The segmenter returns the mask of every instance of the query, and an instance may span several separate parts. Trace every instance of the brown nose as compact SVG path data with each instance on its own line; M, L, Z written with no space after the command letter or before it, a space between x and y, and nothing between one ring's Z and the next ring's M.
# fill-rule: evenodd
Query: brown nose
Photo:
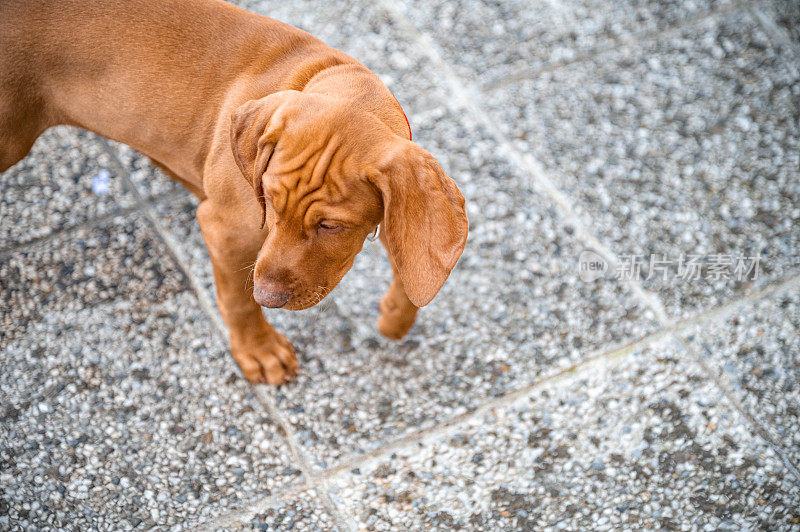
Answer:
M284 306L291 297L291 293L287 290L285 286L279 284L271 281L259 282L255 283L253 293L254 300L261 306L269 308L278 308Z

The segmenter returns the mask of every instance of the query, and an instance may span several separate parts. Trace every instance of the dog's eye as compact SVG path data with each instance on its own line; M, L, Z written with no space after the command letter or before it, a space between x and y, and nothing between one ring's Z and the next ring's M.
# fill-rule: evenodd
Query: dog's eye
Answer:
M318 227L321 229L329 231L333 231L338 230L343 228L335 222L327 220L322 220L324 221L319 222Z

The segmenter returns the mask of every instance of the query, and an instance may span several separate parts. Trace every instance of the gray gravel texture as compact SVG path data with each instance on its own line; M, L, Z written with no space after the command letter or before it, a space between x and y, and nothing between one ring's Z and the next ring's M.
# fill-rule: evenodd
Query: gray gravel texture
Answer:
M143 156L133 149L125 145L114 142L109 142L116 153L118 162L124 167L131 181L141 196L146 199L154 199L167 194L186 194L186 190L181 184L165 175L161 170L154 166L148 158Z
M575 276L574 262L582 247L569 232L558 228L555 211L523 202L515 195L515 172L487 151L470 158L470 151L477 143L463 140L473 128L450 115L437 113L414 120L422 145L435 130L442 136L434 152L448 153L454 163L447 168L466 193L475 192L469 210L471 230L465 254L438 298L422 312L409 338L397 344L383 340L375 331L376 306L391 277L382 247L376 242L361 254L352 272L317 314L291 314L281 323L308 361L300 379L278 391L279 406L288 410L300 442L309 449L315 464L324 469L343 456L374 449L385 441L476 408L487 397L498 396L578 362L603 346L623 344L656 329L651 312L637 301L620 283L584 283Z
M0 249L27 243L110 214L121 208L131 208L134 203L133 197L116 174L111 157L103 150L102 143L94 134L73 128L63 126L49 130L38 139L28 156L3 174L2 191L0 198ZM92 190L92 182L103 171L108 172L108 192L96 195Z
M524 1L484 2L472 0L447 1L410 0L401 4L404 12L417 27L435 37L446 58L460 76L485 86L489 86L584 57L589 54L677 26L713 10L729 9L734 3L730 0L705 0L681 2L649 2L645 0L625 0L617 2L590 0L572 0L534 4Z
M330 531L335 530L334 520L326 510L320 505L315 490L310 490L257 514L242 528L258 531L277 530L310 531Z
M791 40L795 47L800 48L800 5L794 0L775 0L767 5L766 10L769 18L773 20L777 25Z
M466 195L471 231L466 251L447 284L402 342L388 342L376 331L377 303L391 280L381 244L369 241L340 286L318 306L301 314L269 309L266 317L295 344L303 368L297 381L276 390L243 383L219 329L211 267L194 214L199 202L133 150L72 128L55 128L39 139L31 155L0 178L0 530L83 529L237 530L574 529L800 529L800 399L797 395L800 309L800 44L796 1L770 0L742 5L726 0L657 3L629 0L463 2L239 1L244 8L299 26L362 61L384 80L406 109L415 140L433 153ZM578 255L598 242L617 258L633 254L762 254L760 279L742 283L645 279L585 281L578 274ZM100 171L108 172L107 192L95 189Z
M358 520L359 528L374 530L407 529L537 530L542 529L598 530L667 528L751 529L786 528L797 522L800 487L766 442L742 429L745 423L698 366L683 356L679 343L672 340L655 344L645 350L591 364L578 375L568 375L542 387L526 398L485 412L438 435L397 450L393 455L362 464L357 470L332 481L337 498Z
M268 495L276 488L299 481L299 472L274 424L238 374L223 343L159 241L139 214L115 217L101 227L81 229L12 254L0 265L3 339L3 370L0 374L0 528L132 529L183 524L188 519L204 520L257 495Z
M535 154L557 182L575 201L582 215L619 254L676 259L682 254L708 257L719 253L749 258L761 253L759 279L770 281L800 272L800 181L797 176L800 165L800 71L790 49L773 45L746 12L736 12L685 26L668 35L621 47L595 57L494 91L486 103L504 118L501 123L519 148ZM672 317L683 317L747 293L753 282L708 278L684 283L673 266L665 281L660 275L642 276L646 288L659 293Z
M786 452L793 463L800 463L800 294L791 291L760 302L755 306L738 309L735 313L706 326L692 328L685 336L690 346L710 367L715 368L717 377L723 379L752 417L762 424L775 442Z

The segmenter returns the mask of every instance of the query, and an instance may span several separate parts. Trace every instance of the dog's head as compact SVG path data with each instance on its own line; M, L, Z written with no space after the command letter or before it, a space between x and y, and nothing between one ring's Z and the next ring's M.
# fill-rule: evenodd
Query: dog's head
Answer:
M254 267L254 299L263 306L301 310L315 305L331 291L351 267L367 236L381 224L392 264L397 269L410 300L419 307L428 303L442 286L464 249L468 228L463 195L430 154L416 144L393 133L386 124L370 113L348 106L347 101L321 94L285 91L243 104L234 112L231 121L232 150L239 169L252 186L262 210L262 222L269 230Z

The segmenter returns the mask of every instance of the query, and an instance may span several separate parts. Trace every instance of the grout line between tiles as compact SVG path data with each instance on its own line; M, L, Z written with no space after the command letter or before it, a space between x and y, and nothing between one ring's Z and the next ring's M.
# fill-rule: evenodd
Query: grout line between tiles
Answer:
M209 298L207 293L191 274L189 266L180 254L178 244L169 234L159 220L149 200L143 197L133 182L127 169L108 140L104 138L100 138L118 173L131 190L136 206L143 214L154 231L166 247L171 259L175 262L182 275L198 299L202 309L215 326L217 333L222 335L223 339L227 342L227 332L215 305Z
M305 484L299 485L293 484L287 487L279 488L277 492L266 497L251 500L240 508L207 521L196 524L187 529L199 532L212 531L227 527L234 527L252 520L256 514L266 511L282 502L287 502L291 501L308 488Z
M602 362L626 355L669 336L670 332L666 328L660 330L612 351L595 352L583 360L569 367L543 377L526 386L487 400L474 409L440 422L429 428L419 430L390 442L365 453L351 456L336 465L317 474L319 477L329 479L361 465L368 460L380 459L399 449L421 442L429 438L447 434L451 428L478 417L496 408L511 404L520 399L530 395L536 390L547 384L584 372Z
M569 59L532 68L522 68L517 71L485 84L480 85L480 90L488 92L534 77L576 64L597 58L626 46L641 45L645 43L676 35L687 28L698 25L712 18L729 14L750 5L748 1L739 1L718 10L708 11L684 21L677 26L667 26L651 34L635 34L630 37L614 39L611 43L577 55Z
M547 175L538 160L529 154L514 147L491 118L477 103L481 101L480 90L465 84L443 58L439 47L427 33L419 31L406 16L398 5L390 0L381 0L379 4L407 33L416 43L419 50L428 55L432 62L440 68L442 78L449 85L454 97L446 103L456 110L457 103L466 108L487 130L499 144L501 155L531 176L530 185L544 190L563 213L564 220L559 225L572 225L578 238L602 256L614 268L619 262L617 255L597 238L576 216L573 204ZM626 283L637 297L655 314L664 331L677 331L677 323L669 319L659 295L645 290L639 281L631 279ZM698 355L693 354L708 375L726 396L732 399L732 404L750 425L750 429L762 437L766 432L734 397L732 392L725 384L718 380ZM767 29L770 34L780 29L756 7L745 5ZM768 438L768 442L782 458L784 453ZM797 476L797 468L788 462L789 470ZM718 16L717 12L709 16ZM796 281L796 276L790 282Z
M288 444L293 458L306 479L308 486L314 489L323 506L330 514L339 530L343 532L355 532L357 527L354 521L346 515L341 513L330 495L326 480L314 474L309 463L297 442L294 432L289 422L280 414L273 395L266 390L266 385L257 385L255 388L256 394L261 402L278 423L279 427L284 431L284 437Z
M0 260L27 248L62 236L69 235L82 229L93 229L119 216L124 216L140 211L139 206L135 204L129 207L116 208L109 212L95 217L75 225L65 227L48 234L23 242L0 248ZM165 199L180 198L184 192L180 191L172 191L150 197L148 201L155 201Z
M139 206L134 206L122 208L116 208L112 211L75 225L62 228L51 233L23 242L14 244L0 249L0 259L4 259L13 254L43 242L76 232L82 229L93 229L108 221L120 216L124 216L136 212Z
M761 4L748 6L748 10L768 35L773 44L787 47L793 52L796 57L800 58L800 44L796 43L786 31L775 22L773 18L764 12L762 8L765 7ZM796 75L797 67L791 63L786 66L792 69Z
M687 353L703 370L722 392L725 397L733 406L753 427L756 433L777 455L786 468L790 471L793 476L800 482L800 471L787 454L781 445L773 438L768 429L753 416L730 389L730 388L713 368L707 364L703 357L686 342L683 337L677 338Z
M495 398L490 399L473 410L449 419L427 429L423 429L392 441L378 448L364 454L350 456L337 465L316 474L325 478L331 478L360 464L366 459L379 458L387 455L399 448L416 443L433 436L447 433L450 428L480 415L495 408L509 404L529 395L544 384L587 371L603 360L621 357L654 344L666 338L680 339L680 334L699 324L721 319L744 307L781 292L800 289L800 274L770 285L761 290L735 301L675 322L628 344L608 350L593 352L581 361L569 367L539 379L529 385Z
M561 211L562 219L556 221L561 226L571 226L580 240L602 256L612 268L620 264L616 254L589 231L575 213L574 205L546 174L540 163L528 153L522 152L511 144L490 115L477 104L481 100L479 92L463 83L448 64L444 60L437 45L428 34L419 31L405 15L397 5L389 0L381 0L380 5L406 32L415 41L420 51L428 55L432 62L439 67L441 77L449 86L454 97L448 101L448 105L454 104L453 110L458 111L457 104L467 108L474 118L482 125L498 144L500 154L530 177L531 185L544 191ZM646 291L638 281L631 280L629 284L631 289L656 315L662 324L669 324L663 305L655 295Z
M361 465L366 461L380 459L399 449L448 432L453 427L493 409L515 401L530 394L531 392L547 383L554 382L581 372L586 368L607 359L621 357L642 347L655 342L669 335L666 328L614 350L596 353L576 364L553 374L542 378L527 386L489 400L473 410L450 418L432 427L420 430L396 439L366 453L350 456L334 466L319 472L311 473L316 481L327 485L327 481L343 473ZM250 516L256 512L237 511L219 517L214 522L226 523ZM267 500L272 501L273 496L253 505L260 508L266 505ZM280 500L285 500L287 496Z
M593 355L576 365L495 400L487 401L472 412L453 418L426 431L421 431L383 446L370 453L352 458L336 467L314 474L297 443L290 425L279 412L271 394L264 387L256 387L255 392L264 406L285 432L285 438L310 487L315 489L319 498L341 529L351 530L355 527L340 514L327 489L325 480L370 457L381 457L392 450L438 433L444 433L454 425L495 407L515 400L547 382L551 382L586 368L600 361L624 355L696 323L696 319L670 322L658 296L645 290L639 282L630 280L629 287L645 305L653 311L663 328L655 333L622 348ZM511 162L531 176L532 184L544 190L563 213L561 226L573 226L579 240L601 254L613 267L619 263L616 254L589 231L574 213L573 204L546 174L540 163L529 154L516 149L493 122L488 114L474 102L480 101L475 90L463 84L444 61L436 46L428 35L418 32L397 6L386 0L380 4L398 22L404 26L435 63L443 67L444 76L460 103L467 108L500 144L502 154ZM283 498L276 496L261 501L248 508L232 513L227 517L257 514L257 509ZM143 204L143 209L151 223L173 253L176 248L159 226L149 206ZM725 306L729 310L778 289L762 291ZM204 301L206 309L225 337L225 329L214 306ZM207 301L205 293L185 271L185 275L200 298ZM688 22L695 23L742 6L738 5L730 9L710 13ZM640 40L635 38L618 42L615 46L600 50L598 54L622 45L634 44ZM757 429L760 429L736 401L735 405ZM708 313L708 317L725 314L721 307ZM656 35L659 36L679 29L670 28ZM717 381L718 385L728 397L730 392ZM788 282L796 283L797 276Z
M671 338L682 343L681 334L699 324L722 319L741 309L778 293L800 289L800 273L781 281L776 282L735 301L699 313L673 323L637 340L610 350L596 351L574 365L539 379L529 385L510 392L502 396L490 399L473 410L446 420L432 427L417 431L389 442L367 453L349 456L336 465L311 475L318 480L329 480L362 465L369 460L379 460L402 448L419 443L427 439L447 434L453 427L473 419L496 408L511 404L520 399L530 395L538 389L566 378L583 374L606 362L620 358L654 344L666 338ZM244 511L236 511L218 518L215 522L226 523L251 514ZM267 501L274 501L274 496L254 504L256 508L267 507ZM288 495L278 500L287 500Z
M136 204L167 249L170 256L175 263L197 298L202 309L215 326L216 333L222 340L224 345L228 345L227 329L216 306L209 296L207 292L191 274L189 266L183 258L177 243L163 226L151 205L139 192L130 178L129 173L108 140L101 138L103 146L112 159L117 171L127 186L131 188ZM251 384L250 387L266 412L283 431L282 436L304 477L307 487L316 488L317 495L325 509L330 513L338 528L343 531L355 530L354 526L341 515L330 497L326 486L312 476L308 462L300 449L293 432L290 426L275 404L273 396L265 384ZM247 510L242 510L242 512L256 514Z

